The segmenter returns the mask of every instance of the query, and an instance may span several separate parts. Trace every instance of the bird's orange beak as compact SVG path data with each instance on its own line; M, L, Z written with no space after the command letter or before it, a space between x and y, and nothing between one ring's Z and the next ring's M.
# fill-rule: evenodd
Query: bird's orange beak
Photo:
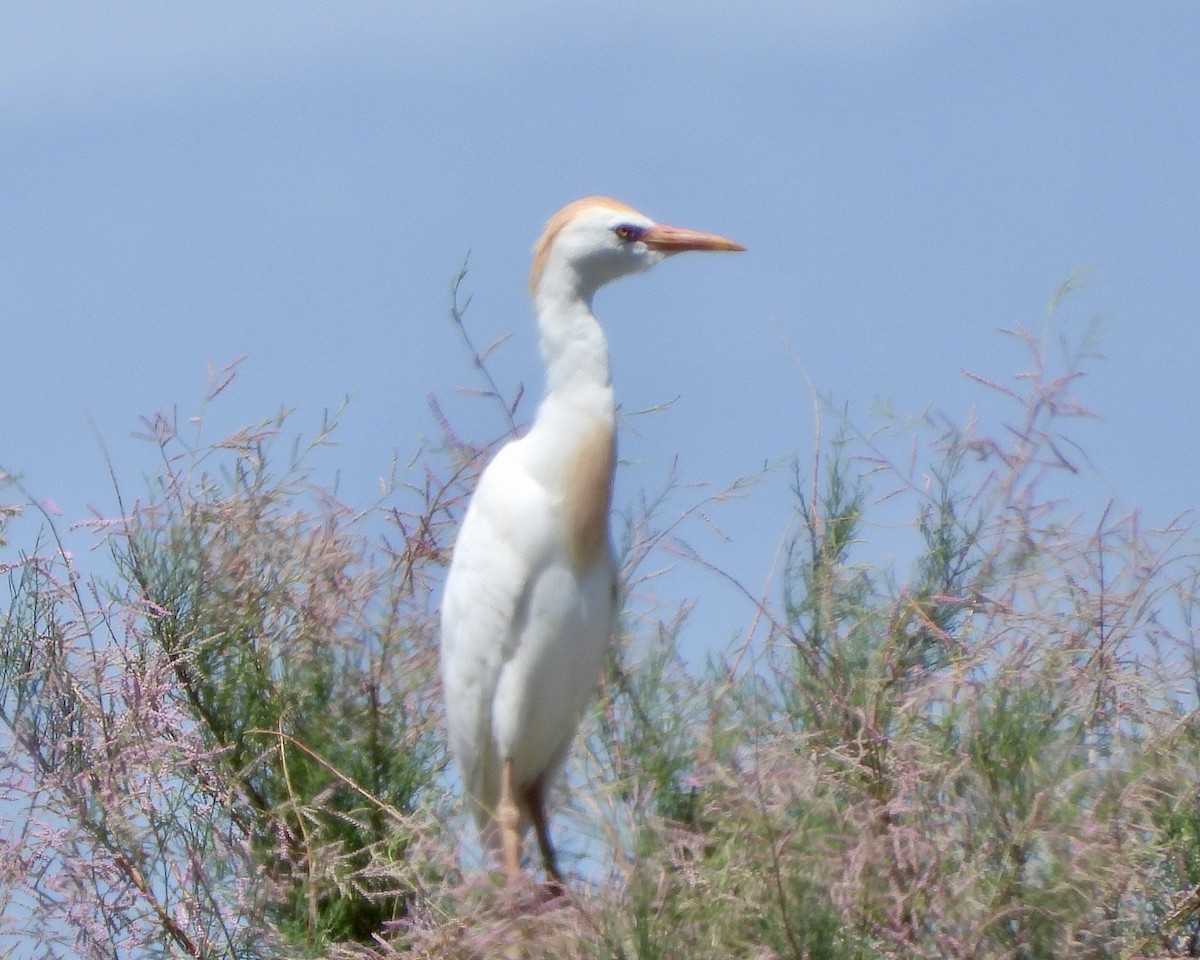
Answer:
M727 238L715 234L661 224L655 224L643 233L640 240L652 249L668 254L697 250L720 251L744 251L745 247Z

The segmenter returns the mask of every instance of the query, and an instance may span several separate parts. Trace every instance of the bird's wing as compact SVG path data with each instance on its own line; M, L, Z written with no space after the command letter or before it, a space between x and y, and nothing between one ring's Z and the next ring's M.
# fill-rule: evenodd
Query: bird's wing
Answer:
M547 562L556 541L554 525L557 509L548 492L528 474L521 462L516 442L503 448L482 475L458 535L442 605L442 669L451 746L463 772L464 787L478 820L483 821L498 799L499 762L492 752L492 704L503 665L511 657L530 584Z

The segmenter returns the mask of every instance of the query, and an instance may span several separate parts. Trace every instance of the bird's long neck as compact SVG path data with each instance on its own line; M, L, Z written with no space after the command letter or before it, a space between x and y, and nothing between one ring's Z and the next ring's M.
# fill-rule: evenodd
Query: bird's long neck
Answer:
M616 459L615 410L606 339L590 308L590 297L559 295L543 290L534 297L541 331L541 346L547 369L547 390L531 430L524 440L528 466L541 483L560 500L567 546L573 568L581 574L599 563L612 563L608 524Z
M535 297L540 333L540 344L547 371L546 399L544 405L568 407L577 415L612 423L615 417L607 341L600 325L591 311L591 297L567 286L540 289Z

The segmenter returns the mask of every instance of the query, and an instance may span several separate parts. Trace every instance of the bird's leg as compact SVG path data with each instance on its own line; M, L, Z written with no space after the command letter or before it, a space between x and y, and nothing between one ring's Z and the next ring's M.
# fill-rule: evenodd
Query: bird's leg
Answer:
M505 865L509 886L515 886L521 881L520 856L520 814L516 803L513 771L514 763L513 758L505 758L502 765L500 796L496 811L496 818L500 827Z
M531 816L539 849L549 881L548 886L554 895L565 895L566 889L557 865L555 853L550 838L544 800L544 779L540 777L523 793L523 798Z

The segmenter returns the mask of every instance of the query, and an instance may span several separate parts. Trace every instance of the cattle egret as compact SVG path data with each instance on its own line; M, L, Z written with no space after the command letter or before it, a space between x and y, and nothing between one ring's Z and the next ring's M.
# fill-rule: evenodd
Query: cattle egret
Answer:
M658 224L619 201L593 196L572 203L553 215L535 246L530 284L547 372L546 393L528 433L504 446L483 472L461 526L445 588L442 610L442 671L451 748L459 763L465 792L487 847L501 849L509 884L520 881L521 838L532 823L550 887L561 892L561 880L547 826L546 794L562 767L581 716L594 695L613 630L617 601L616 568L609 535L609 514L616 455L616 417L606 338L590 307L596 290L614 279L648 269L670 255L689 250L739 251L745 248L722 236Z

